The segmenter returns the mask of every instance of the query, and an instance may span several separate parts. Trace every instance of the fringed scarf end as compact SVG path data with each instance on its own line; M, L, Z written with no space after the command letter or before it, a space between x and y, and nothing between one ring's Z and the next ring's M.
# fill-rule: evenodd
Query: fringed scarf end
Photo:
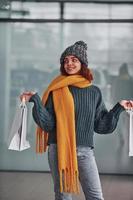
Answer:
M79 182L78 175L78 171L75 171L73 174L73 176L69 175L71 174L69 170L68 172L68 169L63 170L65 169L61 170L60 170L59 174L60 178L60 192L63 193L61 192L70 193L78 194L80 193Z
M45 152L46 152L47 148L48 135L49 134L43 131L42 130L41 128L37 128L36 137L36 153L40 153L41 154Z

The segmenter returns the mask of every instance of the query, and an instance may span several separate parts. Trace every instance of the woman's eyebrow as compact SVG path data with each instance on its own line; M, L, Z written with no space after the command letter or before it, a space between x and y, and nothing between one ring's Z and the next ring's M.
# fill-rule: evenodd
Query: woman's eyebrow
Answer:
M72 59L74 58L77 59L75 56L70 56L72 57L67 58L67 56L64 60L64 61L69 59L69 58Z

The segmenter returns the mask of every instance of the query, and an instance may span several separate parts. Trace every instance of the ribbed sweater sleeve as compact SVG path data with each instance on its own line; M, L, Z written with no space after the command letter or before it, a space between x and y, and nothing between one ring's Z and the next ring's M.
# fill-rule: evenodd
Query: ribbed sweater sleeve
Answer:
M40 98L38 94L37 93L30 98L29 102L33 102L34 104L32 111L33 118L37 125L47 132L52 131L54 128L55 130L55 115L53 103L52 98L52 94L50 94L45 106L43 106Z
M115 129L117 125L119 117L121 112L125 110L120 104L121 103L117 103L110 111L107 110L105 105L102 99L102 96L100 90L99 91L99 99L96 110L94 125L94 131L100 134L103 134L112 133Z

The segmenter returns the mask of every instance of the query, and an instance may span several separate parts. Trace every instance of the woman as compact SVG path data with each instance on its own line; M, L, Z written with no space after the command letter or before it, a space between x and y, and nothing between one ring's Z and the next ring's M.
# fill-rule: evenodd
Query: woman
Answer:
M93 140L94 131L100 134L105 134L113 132L116 128L120 113L125 109L133 107L133 102L124 100L114 106L112 110L107 111L103 101L100 89L92 84L93 77L88 67L87 50L87 45L82 41L78 41L73 45L68 47L62 54L60 60L61 67L60 68L61 75L53 80L44 94L41 101L37 93L31 92L26 92L21 95L21 100L23 97L30 102L34 102L33 113L33 117L38 126L37 131L37 152L41 153L45 151L48 144L48 159L50 168L54 183L55 200L72 200L71 193L78 193L79 189L78 178L79 178L86 200L103 200L103 196L98 172L93 150L94 147Z

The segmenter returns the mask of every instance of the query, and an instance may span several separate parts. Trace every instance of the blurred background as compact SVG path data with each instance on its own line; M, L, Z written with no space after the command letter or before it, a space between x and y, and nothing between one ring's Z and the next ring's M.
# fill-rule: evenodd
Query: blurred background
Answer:
M22 152L9 151L7 143L16 108L19 103L19 96L21 92L29 90L36 91L40 96L47 86L54 77L59 74L59 62L60 56L64 49L78 40L84 40L88 45L88 52L89 66L94 75L94 84L101 88L104 101L109 110L121 99L133 99L133 1L115 0L94 0L74 1L60 0L54 1L36 0L0 0L0 171L49 171L47 160L47 154L43 155L36 155L35 150L35 124L33 120L31 110L33 105L28 103L28 133L27 138L30 142L31 148ZM95 153L98 166L100 173L115 174L133 174L133 157L128 157L129 115L124 111L121 115L117 128L113 134L103 135L95 134Z

